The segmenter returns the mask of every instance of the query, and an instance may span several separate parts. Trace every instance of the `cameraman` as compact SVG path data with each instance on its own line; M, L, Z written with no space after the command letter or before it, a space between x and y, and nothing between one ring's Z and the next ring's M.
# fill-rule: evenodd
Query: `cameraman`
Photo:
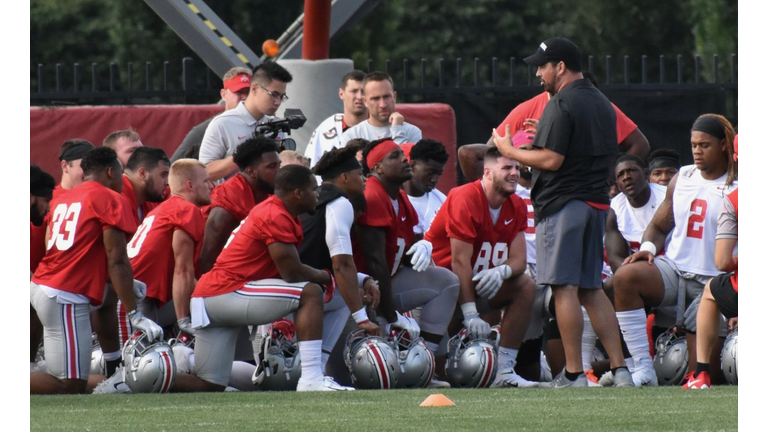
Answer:
M266 62L256 67L252 75L249 93L245 101L239 103L236 108L224 112L213 119L206 130L200 149L200 161L206 164L211 180L220 183L225 179L232 178L239 169L233 160L232 154L241 143L247 139L251 138L257 125L277 119L274 115L283 101L288 99L286 92L287 83L292 82L292 76L286 69L274 62ZM280 133L279 138L285 138L284 134Z

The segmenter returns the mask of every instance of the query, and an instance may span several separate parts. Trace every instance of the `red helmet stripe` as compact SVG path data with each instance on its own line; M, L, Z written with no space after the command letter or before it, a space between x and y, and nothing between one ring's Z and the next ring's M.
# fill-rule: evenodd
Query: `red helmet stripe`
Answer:
M172 381L173 375L174 377L173 370L175 366L173 362L167 352L164 351L160 353L163 361L165 365L165 372L162 385L159 393L167 393L170 389Z
M483 350L485 354L486 360L486 367L481 381L479 387L484 389L489 384L490 378L495 367L494 357L492 350L488 347L484 347Z
M371 352L375 358L375 363L377 372L383 389L389 389L390 387L389 377L385 366L383 357L378 347L371 340L366 342L369 347Z

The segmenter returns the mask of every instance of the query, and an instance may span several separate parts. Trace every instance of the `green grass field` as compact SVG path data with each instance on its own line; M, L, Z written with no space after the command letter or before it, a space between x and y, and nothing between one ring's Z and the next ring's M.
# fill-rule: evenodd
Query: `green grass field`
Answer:
M572 430L607 431L729 431L738 429L738 387L724 386L702 391L686 391L676 387L629 389L601 388L590 389L424 390L370 391L326 393L267 392L210 394L30 396L30 431L104 431L119 430L142 431L293 431L300 430L323 431L395 431L514 430L549 431ZM455 402L456 406L423 408L418 405L432 393L442 393Z

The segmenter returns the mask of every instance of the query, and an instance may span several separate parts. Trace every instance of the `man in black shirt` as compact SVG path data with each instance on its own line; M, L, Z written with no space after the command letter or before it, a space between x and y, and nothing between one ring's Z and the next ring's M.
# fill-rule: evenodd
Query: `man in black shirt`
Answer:
M512 132L508 126L503 137L494 129L493 134L496 145L504 155L533 168L531 196L536 224L537 256L537 283L551 285L566 357L566 368L552 383L553 387L587 387L581 359L581 339L583 328L582 303L586 309L597 334L608 352L616 386L634 386L624 361L620 344L618 326L611 303L602 289L601 273L604 229L609 206L607 179L617 152L616 116L610 102L582 74L579 48L566 38L551 38L542 43L535 54L525 59L526 63L536 66L543 88L553 96L546 106L538 125L532 151L516 149L511 142Z

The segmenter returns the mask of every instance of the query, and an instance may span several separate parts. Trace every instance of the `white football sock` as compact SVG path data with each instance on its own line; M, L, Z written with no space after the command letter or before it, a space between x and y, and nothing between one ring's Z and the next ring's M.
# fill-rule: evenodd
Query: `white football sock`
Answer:
M585 308L582 306L583 319L584 323L582 337L582 362L583 370L586 371L593 369L592 365L592 361L597 338L597 336L591 323L590 318Z
M516 364L516 358L518 354L519 350L510 348L503 347L499 347L498 353L497 370L504 370L513 369Z
M323 373L321 367L321 352L322 340L314 340L310 341L298 341L301 358L301 363L302 379L313 381L323 379Z
M628 349L636 364L642 361L651 361L649 349L649 345L646 328L646 315L644 309L635 309L637 310L618 312L616 314L620 328Z

